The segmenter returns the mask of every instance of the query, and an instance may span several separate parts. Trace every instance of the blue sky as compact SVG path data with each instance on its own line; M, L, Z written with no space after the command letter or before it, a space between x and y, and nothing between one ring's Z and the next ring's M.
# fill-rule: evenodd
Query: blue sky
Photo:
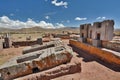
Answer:
M49 26L54 27L65 27L63 26L72 27L79 27L80 24L88 23L92 23L98 21L102 21L106 19L114 19L115 21L115 28L120 28L120 0L0 0L0 27L20 28L25 27L33 26L35 24L36 26L40 26L39 25L44 27L49 28Z

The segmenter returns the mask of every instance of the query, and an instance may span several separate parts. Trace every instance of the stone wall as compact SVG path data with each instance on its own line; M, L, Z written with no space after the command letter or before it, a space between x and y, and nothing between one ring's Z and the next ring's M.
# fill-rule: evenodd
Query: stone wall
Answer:
M54 38L55 38L68 39L70 39L70 35L68 34L57 34L52 36L54 36Z
M88 36L88 30L90 25L91 27L91 24L83 24L85 25L80 25L80 37L87 38Z
M4 49L3 48L3 43L1 38L0 40L0 50Z
M120 52L120 44L118 43L117 43L106 41L101 40L100 42L102 43L99 43L100 47L105 48L119 52ZM94 46L93 44L93 40L89 38L88 37L86 43Z
M37 42L35 41L15 41L17 42L13 42L12 45L15 46L29 46L37 44Z
M26 48L22 51L22 54L25 54L36 51L49 48L52 47L56 46L53 44L47 44L45 45L39 45L34 47Z
M113 39L114 25L114 21L112 20L106 20L102 22L101 25L101 40L104 40L107 41L105 40L110 41Z
M105 20L101 22L94 22L93 25L89 24L84 24L80 25L80 37L85 38L97 39L100 40L111 41L113 37L114 25L114 21L112 20Z
M102 50L98 48L94 47L93 46L82 43L75 40L71 40L69 41L70 45L71 45L76 47L89 53L96 56L102 60L104 60L106 62L111 63L117 65L119 65L120 67L120 57L117 56L110 52Z
M21 52L24 54L25 54L36 51L49 48L57 46L62 45L62 42L60 40L56 40L54 41L53 39L53 41L46 43L42 45L37 45L29 47L27 47Z
M110 49L115 51L120 52L120 44L118 43L114 43L106 41L101 41L102 43L102 47L105 48Z
M8 48L12 47L12 42L10 37L5 37L4 39L3 48Z
M92 39L88 38L87 39L87 43L91 45L92 45Z
M39 38L35 41L20 41L12 42L12 45L16 47L17 46L31 46L37 44L38 44L42 45L43 43L41 38Z

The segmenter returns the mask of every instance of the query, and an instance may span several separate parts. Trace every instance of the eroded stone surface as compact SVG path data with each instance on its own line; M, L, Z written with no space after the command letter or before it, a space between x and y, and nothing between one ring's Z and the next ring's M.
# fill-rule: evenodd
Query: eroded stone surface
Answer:
M68 47L64 45L57 44L57 46L55 47L44 49L37 51L27 54L25 54L19 57L12 61L14 61L14 64L12 64L9 66L3 67L5 68L0 69L1 76L4 80L8 80L13 79L18 77L23 76L36 72L42 71L56 66L61 64L66 63L70 61L72 57L72 52L71 48Z
M81 70L81 63L76 63L78 64L74 63L69 63L65 65L61 65L52 69L42 72L34 74L33 74L26 76L15 79L13 80L48 80L61 76L69 74L73 74L74 73L82 71Z
M29 47L26 47L23 51L22 53L25 54L36 51L49 48L62 45L62 44L61 40L56 40L54 41L53 41L46 43L42 45L37 45Z

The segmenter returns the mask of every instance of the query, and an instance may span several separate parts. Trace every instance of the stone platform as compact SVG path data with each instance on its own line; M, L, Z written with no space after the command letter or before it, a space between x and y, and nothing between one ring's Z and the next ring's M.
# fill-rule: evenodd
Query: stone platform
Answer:
M40 50L39 50L32 52L28 53L30 54L25 54L21 56L17 57L10 62L12 64L2 67L0 70L0 71L2 79L7 80L11 80L15 78L23 76L34 73L43 71L57 66L61 64L64 64L70 62L70 61L72 57L72 53L73 53L72 49L65 45L57 44L59 45L57 45L54 47L47 48Z

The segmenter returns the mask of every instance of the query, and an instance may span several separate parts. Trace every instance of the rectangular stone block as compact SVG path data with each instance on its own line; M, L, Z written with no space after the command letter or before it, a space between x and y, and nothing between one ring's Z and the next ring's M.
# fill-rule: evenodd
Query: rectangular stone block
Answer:
M4 49L3 48L3 43L1 38L0 40L0 50Z
M50 48L40 51L42 50L33 53L25 54L20 57L17 59L16 59L18 63L14 64L12 64L9 66L5 67L1 69L0 70L1 76L3 80L13 80L15 78L23 76L34 73L49 69L65 63L70 62L70 61L72 57L72 52L71 48L68 48L64 46L60 46L58 47Z
M101 47L101 40L92 40L92 45L96 47Z
M87 39L85 38L80 38L77 40L83 43L86 43Z
M61 65L52 69L42 72L35 74L33 74L22 77L15 79L13 80L39 80L37 79L42 80L50 80L55 78L61 76L69 74L72 74L77 72L81 72L81 63L75 64L77 63L68 63L70 64L62 65Z
M37 44L43 45L41 44L43 44L42 39L43 38L38 38L37 40Z
M92 45L96 47L101 47L101 40L92 40Z

